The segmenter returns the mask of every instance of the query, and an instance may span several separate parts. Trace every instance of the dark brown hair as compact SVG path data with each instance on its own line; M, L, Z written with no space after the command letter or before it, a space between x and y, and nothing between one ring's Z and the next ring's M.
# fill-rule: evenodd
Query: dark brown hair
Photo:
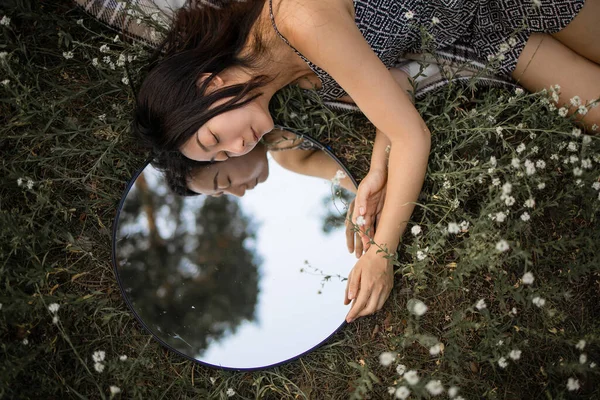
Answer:
M254 45L249 54L241 54L248 39L252 28L258 19L266 0L228 0L214 1L212 6L203 1L192 0L176 12L171 30L152 57L152 65L159 55L165 54L163 60L151 68L138 93L132 128L145 145L153 149L154 154L167 153L179 153L178 149L205 123L218 114L241 107L262 94L254 92L270 80L264 75L258 75L245 83L223 87L207 95L207 88L216 75L231 67L256 68L265 50L264 42L257 33L254 38ZM209 110L211 104L226 97L231 99L225 103ZM199 85L199 77L206 73L211 75Z

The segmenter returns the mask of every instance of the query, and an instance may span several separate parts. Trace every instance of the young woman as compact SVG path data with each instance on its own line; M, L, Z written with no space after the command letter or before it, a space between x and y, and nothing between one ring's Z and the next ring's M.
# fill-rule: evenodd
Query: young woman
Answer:
M560 104L577 95L586 103L597 99L600 94L600 34L600 0L540 0L517 2L506 0L293 0L214 1L212 7L207 0L178 11L170 34L164 44L167 58L151 70L139 93L134 126L159 152L179 152L193 160L220 161L248 153L274 125L268 111L268 102L276 91L289 84L316 88L325 100L334 99L355 103L377 129L370 170L359 186L355 207L364 220L363 232L372 226L377 203L386 198L373 241L390 252L395 251L412 212L424 179L430 147L430 131L401 86L407 84L407 74L392 67L402 53L419 51L421 43L419 25L425 25L439 48L460 39L470 41L484 61L504 47L498 71L513 78L530 91L537 91L555 84L561 85ZM377 250L377 246L370 246L350 272L344 303L354 301L347 317L348 322L379 310L388 297L393 283L393 268ZM600 123L600 108L596 108L579 117L584 128ZM523 22L529 27L514 34Z

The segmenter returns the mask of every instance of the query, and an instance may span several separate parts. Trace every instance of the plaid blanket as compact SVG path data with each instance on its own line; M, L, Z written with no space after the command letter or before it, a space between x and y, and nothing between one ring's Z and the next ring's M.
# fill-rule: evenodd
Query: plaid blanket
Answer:
M468 45L456 41L453 45L437 50L435 54L429 53L414 53L404 54L396 66L414 79L416 89L414 95L416 99L420 99L452 82L470 84L477 88L490 87L502 87L513 89L520 86L510 80L493 74L483 61L479 59L474 49ZM133 40L153 49L157 48L162 38L159 30L155 29L157 25L168 29L174 11L188 2L183 0L73 0L79 7L111 29ZM329 101L324 104L333 109L342 111L361 112L356 106L341 102ZM208 0L199 0L207 5Z

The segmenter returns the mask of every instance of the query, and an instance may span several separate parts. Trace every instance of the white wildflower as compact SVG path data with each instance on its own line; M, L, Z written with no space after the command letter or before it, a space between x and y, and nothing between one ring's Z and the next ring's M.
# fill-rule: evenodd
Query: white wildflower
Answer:
M420 301L422 300L411 299L407 304L409 312L417 316L421 316L425 314L428 309L424 302Z
M589 364L589 367L592 369L596 368L597 364L594 362L593 362Z
M583 354L580 354L579 361L580 364L584 364L587 363L587 355L585 353L581 353Z
M60 307L60 305L56 303L53 303L48 306L48 310L52 313L57 313Z
M113 43L115 43L119 41L119 37L117 34L113 39Z
M31 190L33 188L34 182L30 179L28 179L26 185L27 189Z
M121 67L125 65L126 58L123 52L119 56L119 57L116 64L117 64L117 66Z
M496 128L496 132L498 135L502 135L503 130L504 129L500 126Z
M597 124L593 124L591 128L592 131L596 131L598 129L598 125ZM600 104L600 103L594 103L596 104Z
M578 138L580 137L582 133L581 129L577 128L573 128L572 133L571 133L573 137Z
M460 222L460 228L461 232L467 232L469 227L469 222L468 222L464 220Z
M495 117L494 117L490 115L490 116L487 117L488 121L492 123L493 125L496 121Z
M532 198L530 198L525 201L524 206L528 208L533 208L535 205L535 200Z
M530 160L526 159L524 163L526 170L526 174L530 176L531 175L535 174L536 170L534 162Z
M444 180L443 184L443 188L448 189L452 186L451 185L450 181L446 180Z
M1 81L1 84L4 86L8 86L10 82L10 80L8 79L3 79L5 80Z
M443 393L444 389L442 384L440 380L431 380L426 384L425 388L431 395L436 396L442 393Z
M28 345L29 342L27 338L25 338L22 340L22 344L24 345Z
M119 387L115 386L110 386L110 389L109 387L111 394L111 395L115 395L121 392L121 389Z
M110 50L109 46L105 44L103 44L99 49L101 53L108 53Z
M516 46L517 42L517 41L514 37L510 37L508 40L508 42L509 46L514 47ZM516 90L515 88L515 93L518 95L522 94L524 89L518 88Z
M522 143L516 148L516 152L520 154L522 152L526 149L526 145L523 143Z
M98 119L103 122L107 121L106 120L106 114L102 114L98 116Z
M427 257L426 253L420 250L418 250L416 255L418 260L422 261L423 260Z
M516 307L513 307L511 310L511 314L516 315L517 315L517 311Z
M535 7L540 8L541 6L541 0L532 0L533 3Z
M508 366L508 363L505 357L501 357L498 361L498 365L502 368L504 369L505 368Z
M414 12L412 11L407 11L404 15L405 18L409 19L409 20L414 18Z
M233 388L228 388L226 392L227 396L230 397L234 396L236 392L235 391Z
M76 21L77 25L78 25L82 26L83 24L83 19L79 19Z
M432 24L435 25L439 24L440 22L440 21L437 17L433 16L435 17L432 17Z
M536 161L536 164L535 164L538 169L544 169L546 166L546 162L544 160L540 159Z
M401 386L396 389L395 392L395 397L398 399L407 399L410 394L410 390L405 386Z
M543 190L545 188L546 184L544 182L540 182L537 187L538 187L539 190Z
M537 296L532 299L532 303L538 307L543 307L545 304L545 299L542 298L538 296Z
M504 212L499 212L495 214L495 220L498 222L504 222L507 216Z
M522 280L523 284L529 285L534 283L534 277L532 273L531 272L527 272L523 275Z
M111 63L111 57L109 56L104 56L103 58L103 62L107 64Z
M575 346L578 350L582 350L584 349L586 345L586 341L582 339L578 341L578 342Z
M583 170L581 168L577 167L573 169L573 172L574 176L581 176L583 172Z
M552 94L552 98L554 102L558 102L559 101L559 97L558 93L554 92Z
M498 178L493 178L492 183L493 186L499 186L501 182L502 181Z
M11 21L11 18L5 15L4 15L0 21L0 25L7 26L9 26Z
M562 107L558 110L558 112L559 116L564 117L566 117L568 113L568 110L566 108Z
M556 85L553 85L552 89L557 92L560 92L561 88L559 84L554 84Z
M555 105L553 104L549 104L548 107L549 111L553 112L554 111L557 109Z
M598 191L599 189L600 191L600 182L598 181L597 181L593 183L592 186L593 189Z
M416 236L420 234L422 231L421 227L418 225L416 225L412 227L411 230L412 235Z
M508 182L507 182L502 186L502 190L503 194L507 195L511 193L512 189L512 184Z
M515 94L518 96L522 95L524 92L525 91L521 88L516 88L515 90ZM515 41L514 42L516 45L516 40L513 38L510 38L509 40L509 44L512 47L514 47L514 45L511 45L511 40L511 39Z
M388 390L388 394L393 395L395 394L396 390L396 388L391 386L386 390Z
M520 359L522 351L517 349L513 349L509 354L509 356L512 360L516 360Z
M437 355L441 352L442 348L442 345L439 343L438 343L433 346L429 348L429 353L432 355Z
M364 217L362 216L358 216L356 220L356 225L360 226L364 226L366 222Z
M459 207L460 201L458 199L454 199L450 202L451 208L455 209Z
M533 146L531 149L530 153L533 155L537 154L539 151L539 147L537 146Z
M523 212L523 213L520 218L525 222L529 221L530 220L530 216L527 212Z
M23 182L23 178L18 178L17 181L17 183L19 187L22 186Z
M389 352L382 352L379 357L379 361L382 366L389 366L395 360L395 356L393 353Z
M127 85L129 84L129 80L127 76L124 76L121 81L122 81L123 84Z
M454 234L459 233L460 229L458 224L454 222L450 222L448 225L448 232L452 234Z
M495 156L491 156L489 161L492 166L495 167L497 166L497 160Z
M109 68L112 70L115 70L116 68L115 64L112 62L109 64Z
M501 346L505 343L504 342L503 340L499 340L497 343L497 346Z
M508 250L509 248L508 242L507 241L503 239L496 243L496 250L500 252L504 252Z
M578 96L574 96L574 97L570 99L570 101L571 105L575 107L579 107L581 104L581 98Z
M94 362L99 362L104 361L105 357L105 352L101 350L93 353L92 358Z
M54 324L58 324L59 319L58 316L54 315L52 319L52 323Z
M119 355L119 360L122 361L126 361L128 359L127 355L121 355L120 357Z
M517 157L513 158L512 157L511 164L513 168L518 168L520 166L520 162L519 158L515 158Z
M92 61L92 65L96 67L98 66L99 62L98 63L98 58L93 58Z
M505 198L505 204L508 206L512 206L515 202L516 201L514 197L510 196L509 196Z
M567 387L568 390L570 391L574 391L580 389L580 385L578 380L573 378L568 378Z
M587 107L583 105L582 105L578 108L577 112L582 115L586 115L588 111Z
M587 159L582 159L581 162L581 166L586 169L591 169L592 167L592 162L589 158Z
M567 147L569 151L573 152L577 151L578 147L577 148L577 143L573 142L569 142Z
M406 372L406 368L408 368L403 364L398 364L396 368L396 372L401 376Z
M404 373L403 377L407 382L410 385L416 385L419 381L420 380L418 376L418 374L416 370L411 370Z
M105 367L105 365L100 362L96 362L94 365L95 370L99 373L102 373Z
M71 59L75 56L74 55L72 51L67 51L69 52L63 52L62 54L65 59Z
M572 155L568 158L568 162L572 164L576 163L580 160L579 159L576 155Z
M332 179L331 181L333 185L337 186L339 185L341 180L345 178L347 176L345 172L341 170L337 170L336 174L335 175Z
M453 398L458 394L459 388L455 386L453 386L449 388L448 392L448 396L451 398Z
M487 306L484 299L480 299L476 304L475 307L479 310L481 310L487 308Z

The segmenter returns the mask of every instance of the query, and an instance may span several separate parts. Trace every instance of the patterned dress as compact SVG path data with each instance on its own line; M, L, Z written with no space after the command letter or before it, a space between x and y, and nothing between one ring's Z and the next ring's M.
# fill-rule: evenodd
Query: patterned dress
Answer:
M499 62L498 73L510 79L518 58L532 32L555 33L566 27L582 8L586 0L535 0L536 6L533 0L354 0L355 21L361 33L375 53L389 69L403 61L402 56L407 53L418 53L423 51L421 27L425 28L433 37L435 48L441 49L451 45L463 44L474 49L483 64L495 56ZM334 100L347 94L325 71L312 63L296 50L278 31L272 9L272 0L269 0L271 21L276 32L310 67L322 82L322 88L317 92L325 100Z

